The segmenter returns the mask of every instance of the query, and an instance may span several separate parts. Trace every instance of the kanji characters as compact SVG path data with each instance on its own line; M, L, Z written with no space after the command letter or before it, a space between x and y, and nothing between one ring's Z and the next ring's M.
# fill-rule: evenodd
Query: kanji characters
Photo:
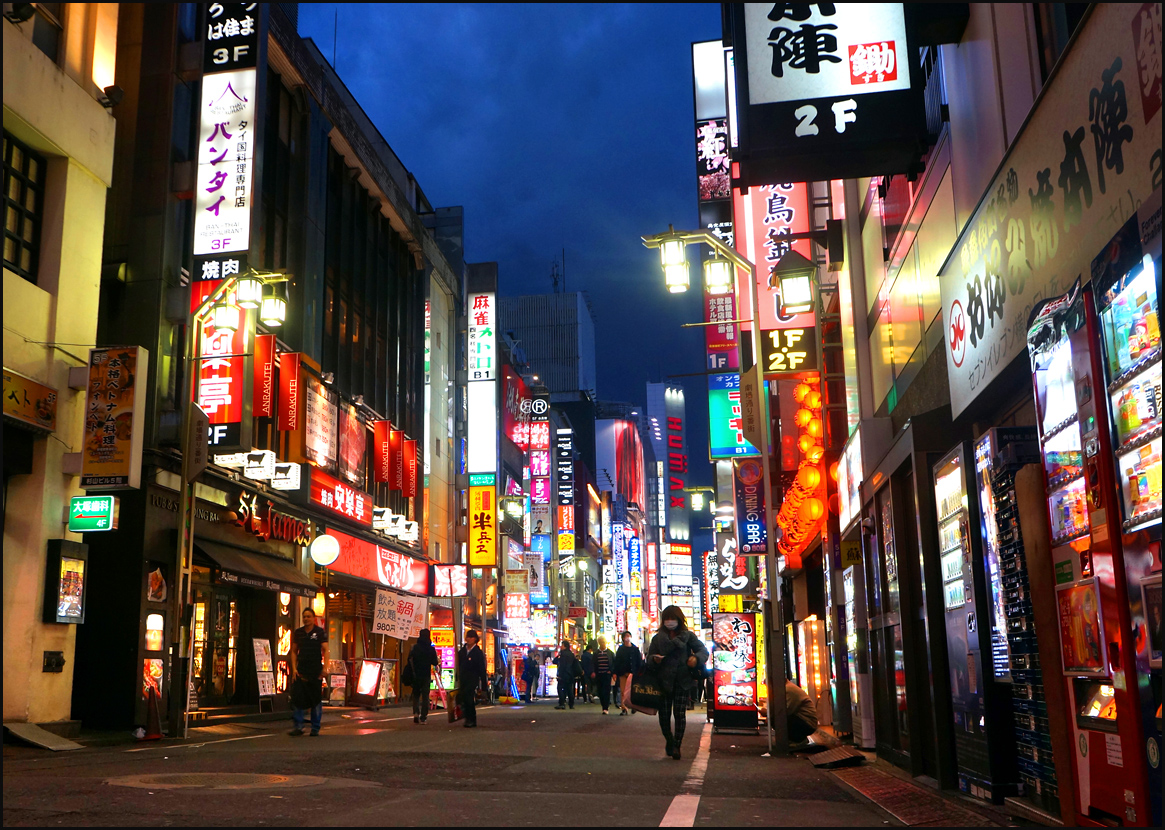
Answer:
M1124 163L1121 145L1132 140L1134 128L1126 123L1128 112L1124 83L1115 77L1122 67L1122 60L1118 55L1109 68L1102 71L1102 85L1100 89L1093 88L1089 95L1089 115L1097 163L1098 186L1102 194L1106 191L1105 172L1106 167L1119 175L1123 172Z

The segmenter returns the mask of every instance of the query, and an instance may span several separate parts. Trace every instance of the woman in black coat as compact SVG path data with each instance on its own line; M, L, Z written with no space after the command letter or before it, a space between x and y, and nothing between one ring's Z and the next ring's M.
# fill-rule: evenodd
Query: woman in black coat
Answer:
M663 696L663 705L658 709L660 724L666 743L666 753L678 761L681 757L681 745L686 725L686 710L689 696L695 681L690 670L703 665L709 659L708 651L698 638L687 629L684 614L676 605L670 605L661 612L661 625L648 647L647 664L654 672ZM674 733L671 727L671 721L674 716Z
M412 692L413 723L426 723L429 710L432 669L439 668L439 658L431 640L430 628L420 629L417 642L409 653L408 662L411 667L413 676Z

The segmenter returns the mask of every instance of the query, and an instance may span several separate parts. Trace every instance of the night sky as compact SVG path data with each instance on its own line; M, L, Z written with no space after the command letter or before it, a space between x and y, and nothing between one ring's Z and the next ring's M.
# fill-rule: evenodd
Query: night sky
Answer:
M589 291L595 315L599 398L645 403L644 383L704 369L702 330L680 328L681 323L703 320L699 290L672 296L665 291L657 251L645 249L638 237L676 228L698 227L690 43L720 38L719 4L613 5L445 5L299 4L299 30L330 59L337 31L335 68L435 207L464 205L466 261L498 261L501 294L551 293L551 265L565 251L566 289ZM707 393L703 377L684 378L693 484L713 484L707 457ZM693 288L699 289L700 273L692 267Z

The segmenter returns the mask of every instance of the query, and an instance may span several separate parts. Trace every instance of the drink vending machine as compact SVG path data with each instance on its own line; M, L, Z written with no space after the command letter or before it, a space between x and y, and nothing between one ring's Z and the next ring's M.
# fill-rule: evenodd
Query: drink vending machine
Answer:
M1099 320L1090 290L1077 279L1069 293L1042 302L1033 309L1027 328L1046 490L1059 625L1059 640L1073 739L1077 822L1084 824L1147 824L1150 816L1149 786L1136 661L1137 646L1132 633L1122 541L1122 508L1116 476L1116 457L1106 388ZM1046 681L1053 667L1044 667Z
M1006 635L998 637L994 598L1001 590L1001 584L993 584L985 562L981 538L979 498L971 444L956 445L934 468L948 656L950 666L959 788L968 794L997 803L1017 792L1014 733L1011 717L1011 685L997 674L996 652L1001 648L1006 652Z

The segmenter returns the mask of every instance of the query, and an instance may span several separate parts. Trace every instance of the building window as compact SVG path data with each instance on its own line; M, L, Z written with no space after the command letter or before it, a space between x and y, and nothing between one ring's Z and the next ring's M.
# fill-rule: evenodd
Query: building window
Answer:
M53 62L57 64L62 31L62 3L37 3L33 29L33 43Z
M1065 50L1070 39L1082 21L1088 7L1088 3L1034 3L1037 42L1038 46L1042 81L1046 82L1052 70Z
M43 206L43 189L46 166L45 159L4 132L4 203L5 221L4 244L4 266L30 281L36 282L41 217Z

